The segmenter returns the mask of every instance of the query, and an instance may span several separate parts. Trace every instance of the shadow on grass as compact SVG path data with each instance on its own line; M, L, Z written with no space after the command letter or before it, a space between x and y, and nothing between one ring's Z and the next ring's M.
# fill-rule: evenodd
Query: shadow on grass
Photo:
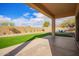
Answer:
M21 45L17 47L13 50L3 56L14 56L19 52L32 41L33 39L43 37L49 35L51 35L51 33L44 33L46 34L37 35L33 37L26 42L25 42Z

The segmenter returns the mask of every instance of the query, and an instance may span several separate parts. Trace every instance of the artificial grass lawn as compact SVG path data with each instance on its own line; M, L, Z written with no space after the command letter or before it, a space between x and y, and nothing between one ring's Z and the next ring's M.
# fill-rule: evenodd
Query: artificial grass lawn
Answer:
M48 33L38 33L40 34L36 33L38 34L31 34L18 36L6 37L0 37L0 49L3 48L7 47L18 44L23 42L27 42L26 41L34 39L36 37L42 37L50 34Z

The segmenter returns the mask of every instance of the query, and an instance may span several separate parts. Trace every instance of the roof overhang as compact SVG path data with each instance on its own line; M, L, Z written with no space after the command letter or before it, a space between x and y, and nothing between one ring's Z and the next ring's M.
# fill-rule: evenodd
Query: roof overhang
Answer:
M77 4L73 3L27 3L28 5L35 9L39 11L45 15L51 18L60 18L70 16L74 16L76 12Z

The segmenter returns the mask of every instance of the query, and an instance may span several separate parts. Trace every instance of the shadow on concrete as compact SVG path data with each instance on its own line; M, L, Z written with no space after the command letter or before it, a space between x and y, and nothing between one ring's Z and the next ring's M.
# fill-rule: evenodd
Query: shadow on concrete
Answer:
M63 39L60 37L60 36L55 38L55 41L54 39L51 35L50 36L46 36L42 38L49 40L47 41L49 41L49 43L51 50L52 56L79 56L79 50L77 49L75 44L73 43L75 43L74 39L70 40L72 39L69 39L69 37L67 37ZM73 37L72 36L72 38L73 38ZM61 41L61 42L60 43L60 41ZM69 48L69 46L70 46L70 47Z
M15 48L15 49L4 55L5 56L14 56L19 52L32 41L35 37L35 36L28 41Z
M17 47L13 50L3 56L14 56L19 52L32 41L27 41L29 42L26 42L21 45Z

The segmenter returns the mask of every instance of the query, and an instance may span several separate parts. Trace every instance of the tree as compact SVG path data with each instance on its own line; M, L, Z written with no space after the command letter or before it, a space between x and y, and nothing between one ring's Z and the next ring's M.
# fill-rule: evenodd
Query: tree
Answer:
M12 22L2 22L2 24L0 25L5 26L14 26L14 23Z
M2 24L0 25L4 26L8 26L8 22L2 22Z
M50 23L47 21L45 21L43 25L43 27L48 27Z
M9 22L10 27L11 26L14 26L14 23L13 22Z
M63 20L65 21L61 23L60 26L64 28L65 27L74 27L75 25L75 18L69 18L71 19Z

